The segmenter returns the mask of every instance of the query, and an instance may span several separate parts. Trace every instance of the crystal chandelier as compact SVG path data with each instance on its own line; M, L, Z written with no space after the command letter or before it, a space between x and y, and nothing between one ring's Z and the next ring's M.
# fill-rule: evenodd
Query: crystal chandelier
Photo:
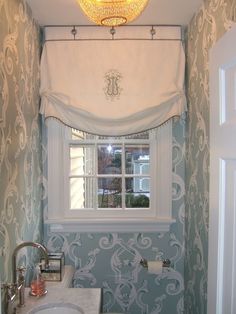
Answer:
M109 26L111 27L121 25L128 23L132 21L139 16L144 9L148 1L149 0L77 0L84 13L85 13L90 20L99 25Z

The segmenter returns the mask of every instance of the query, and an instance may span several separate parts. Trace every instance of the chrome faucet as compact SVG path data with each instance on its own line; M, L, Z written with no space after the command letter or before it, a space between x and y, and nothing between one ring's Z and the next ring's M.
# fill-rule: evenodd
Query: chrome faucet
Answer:
M48 268L48 262L49 264L48 256L48 252L47 248L43 245L39 243L35 242L24 242L20 244L14 249L12 256L12 269L13 283L16 287L16 294L18 290L19 298L19 306L25 305L24 304L24 291L25 287L24 270L22 267L18 269L17 270L16 264L16 260L18 251L22 248L25 247L33 247L39 249L43 254L45 258L45 268ZM17 271L19 271L18 281L17 279Z

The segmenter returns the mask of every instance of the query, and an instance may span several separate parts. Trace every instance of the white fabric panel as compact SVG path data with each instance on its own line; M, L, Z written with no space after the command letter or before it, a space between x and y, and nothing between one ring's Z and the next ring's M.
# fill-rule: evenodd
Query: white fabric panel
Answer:
M185 109L185 96L183 91L185 59L181 41L145 41L139 40L127 41L111 40L105 41L94 40L90 41L65 41L45 42L41 62L41 107L40 112L47 117L55 117L71 127L100 135L122 135L140 132L144 130L156 127L174 116L180 115Z

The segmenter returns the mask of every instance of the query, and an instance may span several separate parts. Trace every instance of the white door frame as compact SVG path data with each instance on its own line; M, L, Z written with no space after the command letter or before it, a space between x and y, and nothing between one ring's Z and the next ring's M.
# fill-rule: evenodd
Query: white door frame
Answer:
M233 26L213 47L210 52L210 198L209 221L208 279L208 293L207 314L236 314L236 204L236 26Z

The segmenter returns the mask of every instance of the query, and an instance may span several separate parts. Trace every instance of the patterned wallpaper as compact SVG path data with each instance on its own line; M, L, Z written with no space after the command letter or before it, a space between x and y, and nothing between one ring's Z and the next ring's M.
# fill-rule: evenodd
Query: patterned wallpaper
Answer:
M41 221L42 217L41 202L41 146L40 129L38 113L39 61L39 29L32 19L29 10L24 1L14 0L1 0L0 5L0 105L0 181L0 269L1 281L11 281L10 265L12 252L15 246L22 241L30 240L41 241ZM45 229L45 243L51 251L63 250L66 254L66 262L76 266L74 285L88 287L103 287L104 305L104 311L118 311L135 314L140 313L152 314L159 313L183 313L183 298L184 288L183 283L184 237L184 120L174 125L173 150L173 215L178 221L171 226L170 232L165 234L78 234L51 234ZM163 258L168 258L172 261L173 270L158 276L148 274L139 264L141 256L151 260ZM23 263L28 264L32 261L32 254L23 251Z
M74 287L103 287L103 311L128 313L133 314L184 313L184 302L183 298L184 288L183 268L184 258L184 197L185 193L184 178L184 153L185 149L184 140L184 120L179 121L174 124L173 135L173 215L177 222L171 226L170 232L166 233L139 233L135 234L129 233L124 234L110 233L106 234L74 233L50 233L49 228L45 228L45 243L50 251L64 251L66 255L66 263L75 266L76 270L74 278ZM142 257L151 260L170 258L173 269L160 275L152 275L147 273L146 269L142 268L139 263Z
M0 7L0 281L11 282L11 254L16 245L23 241L36 240L40 241L42 232L41 185L41 157L40 130L38 113L39 99L39 27L33 22L29 9L24 2L17 0L0 0ZM25 255L24 250L24 262L27 263L27 259L31 259L32 251Z
M186 210L184 206L185 188L185 130L184 119L174 124L173 141L173 214L177 221L171 228L170 233L120 234L51 233L45 228L44 242L51 251L63 250L66 254L66 262L76 266L74 285L78 287L103 287L104 311L117 311L133 314L181 313L202 314L206 313L208 216L209 170L209 106L208 83L208 52L213 43L231 26L231 20L236 20L236 4L234 0L207 0L190 23L187 33L187 87L189 107L187 130L188 138L186 149ZM41 155L40 132L38 113L38 96L39 74L38 70L39 52L39 30L31 18L30 13L23 0L0 0L0 165L0 270L1 280L6 281L10 280L9 262L12 250L21 240L41 240ZM171 258L173 270L158 276L148 274L139 264L141 257L151 260L162 258ZM185 282L185 312L184 309L184 280ZM186 255L186 259L184 273L184 259Z
M214 44L236 20L236 0L206 0L203 5L194 17L188 27L187 34L187 81L188 109L186 151L186 203L185 236L186 249L185 266L185 314L202 314L207 313L207 275L208 253L208 232L209 210L209 68L208 64L209 60L209 50Z

